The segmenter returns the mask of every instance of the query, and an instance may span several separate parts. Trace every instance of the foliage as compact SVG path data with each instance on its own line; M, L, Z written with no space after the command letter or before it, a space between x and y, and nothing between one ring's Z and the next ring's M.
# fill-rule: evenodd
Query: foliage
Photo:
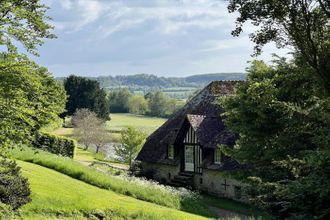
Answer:
M109 190L141 200L146 201L168 207L182 210L183 203L189 201L190 204L194 204L195 209L195 213L208 216L208 212L203 207L203 206L198 199L193 199L189 191L185 190L181 191L171 187L161 185L154 183L155 184L150 183L146 184L146 181L138 181L138 179L124 178L112 176L106 174L85 166L69 158L57 156L46 152L40 151L37 154L29 148L25 148L23 151L16 149L11 150L11 155L17 159L36 164L52 169L67 175L73 178L87 183L100 188Z
M144 92L152 90L159 90L165 88L181 87L182 89L192 87L194 88L203 87L213 81L218 80L244 80L246 76L245 73L212 73L208 74L202 74L194 75L186 77L162 77L150 74L121 75L112 76L108 76L90 77L90 79L97 80L100 84L102 88L106 88L115 89L127 87L130 91L135 90L139 90ZM58 78L61 80L64 78Z
M28 180L24 177L21 176L20 167L18 167L16 163L5 158L1 157L0 160L0 203L3 203L9 205L14 209L16 209L25 204L30 202L30 192Z
M123 89L118 89L120 90L110 92L109 97L109 103L111 111L111 112L116 113L128 113L129 111L129 100L132 95L128 89L126 88L121 88Z
M330 5L328 0L295 0L291 1L275 0L230 0L228 8L230 12L239 12L239 16L236 21L236 29L231 33L236 37L243 31L242 27L245 22L251 22L253 25L261 27L249 36L256 45L255 47L257 54L260 53L262 46L272 41L276 43L278 47L285 47L292 46L296 51L295 56L300 58L314 69L314 74L318 75L319 81L323 81L323 88L330 94L330 28L329 24L330 14Z
M98 152L100 148L101 147L105 145L108 141L108 133L107 133L104 120L98 118L96 114L87 109L78 109L72 118L72 123L75 128L74 131L74 135L78 138L79 142L83 143L85 146L85 150L86 150L92 145L96 145L96 151Z
M33 143L33 146L49 152L54 154L73 158L75 154L75 150L77 146L77 144L75 140L65 137L63 137L46 133L42 133L40 132L36 135L36 139Z
M329 204L330 186L327 181L329 177L330 115L330 100L322 91L322 84L315 75L315 70L301 63L288 63L282 59L276 61L275 66L268 66L262 62L256 60L248 70L249 74L246 82L238 86L234 96L224 99L224 106L226 110L226 125L233 131L239 134L240 138L235 149L226 151L238 161L254 165L252 170L243 172L244 180L248 177L252 186L249 190L253 202L272 211L282 218L324 218L330 214L326 204Z
M111 191L98 188L57 172L34 164L18 161L18 163L22 168L24 176L28 177L31 185L32 195L32 202L21 208L20 211L24 219L204 219L202 217L177 210L142 201L131 197L121 195Z
M128 101L129 112L135 114L143 115L144 114L148 111L148 103L146 99L142 96L138 96L139 95L135 96L131 96Z
M146 134L140 131L133 127L126 127L128 128L122 130L121 133L121 144L115 146L115 154L119 157L121 158L131 166L132 162L132 160L136 157L138 153L141 149L146 137Z
M15 216L15 214L11 207L8 205L6 205L1 202L0 203L0 219L16 219Z
M6 45L9 50L13 49L14 42L19 42L23 44L27 51L32 53L37 54L36 46L43 44L43 39L48 38L54 38L55 36L50 31L54 28L48 23L47 23L50 19L46 14L47 7L38 0L31 1L29 0L7 0L3 1L0 1L0 45Z
M147 112L147 115L161 117L168 117L171 115L183 105L178 103L178 101L169 97L162 92L161 91L158 91L154 92L150 92L145 95L145 99L149 102L149 112Z
M109 106L106 93L103 89L101 89L99 84L97 81L88 79L87 78L71 75L64 80L64 86L67 93L69 97L65 107L67 111L64 115L72 115L79 109L86 108L96 113L98 117L106 120L109 119Z
M46 69L29 60L24 56L20 56L16 54L1 53L0 56L0 132L0 140L1 150L9 146L12 142L16 143L23 142L25 143L31 141L33 134L42 127L57 119L59 114L63 111L66 98L64 89L60 83L54 79Z

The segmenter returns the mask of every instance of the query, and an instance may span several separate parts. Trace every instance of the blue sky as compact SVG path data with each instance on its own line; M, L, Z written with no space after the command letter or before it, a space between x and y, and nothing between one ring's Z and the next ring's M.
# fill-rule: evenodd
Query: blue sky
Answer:
M30 57L40 64L47 67L55 76L66 76L70 74L89 76L147 73L162 76L184 76L201 73L226 72L243 72L247 66L247 61L251 59L250 55L253 51L253 43L249 41L248 33L255 29L251 25L247 26L243 35L238 38L232 37L230 33L235 24L235 14L228 14L225 1L219 0L43 0L44 3L51 7L47 14L53 18L54 31L58 38L46 41L44 45L39 49L40 57ZM286 51L276 49L273 44L266 47L260 59L270 60L272 52L283 56Z

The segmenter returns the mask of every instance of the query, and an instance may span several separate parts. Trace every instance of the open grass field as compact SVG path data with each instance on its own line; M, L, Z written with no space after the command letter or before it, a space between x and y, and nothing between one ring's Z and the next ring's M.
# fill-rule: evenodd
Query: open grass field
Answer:
M107 216L107 219L184 219L204 219L203 217L187 213L177 210L153 204L122 195L109 190L105 190L85 183L50 169L30 163L18 161L18 165L22 167L23 175L28 178L32 192L32 202L24 206L20 210L24 219L88 219L96 219L96 217Z
M130 126L136 127L137 128L147 133L148 134L150 134L162 125L167 119L155 117L151 117L126 113L112 113L114 114L110 114L111 118L111 120L107 122L107 125L108 129L115 132L119 131L125 127Z

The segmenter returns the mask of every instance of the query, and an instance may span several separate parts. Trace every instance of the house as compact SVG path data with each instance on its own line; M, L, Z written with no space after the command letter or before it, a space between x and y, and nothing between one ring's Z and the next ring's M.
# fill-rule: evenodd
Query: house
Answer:
M141 162L141 172L160 182L177 186L186 186L220 196L242 201L246 200L242 196L242 183L224 176L224 171L231 171L244 168L243 166L223 154L218 146L222 144L233 147L238 136L228 131L220 115L225 111L216 102L222 96L232 95L234 87L239 81L214 81L207 86L195 96L180 110L164 123L161 127L148 137L136 160Z

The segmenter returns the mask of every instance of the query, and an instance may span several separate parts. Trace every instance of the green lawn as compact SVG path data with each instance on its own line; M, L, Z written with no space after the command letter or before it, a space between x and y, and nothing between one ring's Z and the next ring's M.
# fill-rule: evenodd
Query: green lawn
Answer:
M139 115L130 114L126 113L112 113L114 114L110 114L111 118L111 121L108 121L107 124L108 128L112 131L119 131L123 128L127 126L132 126L144 131L148 133L149 134L151 133L161 126L167 119L155 117L151 117Z
M122 195L90 185L50 169L39 166L34 164L21 161L17 161L22 170L22 174L28 178L32 192L32 202L24 206L20 209L24 219L57 219L61 218L76 219L83 219L106 215L108 216L108 219L128 219L132 218L143 219L204 219L202 217L146 202Z

